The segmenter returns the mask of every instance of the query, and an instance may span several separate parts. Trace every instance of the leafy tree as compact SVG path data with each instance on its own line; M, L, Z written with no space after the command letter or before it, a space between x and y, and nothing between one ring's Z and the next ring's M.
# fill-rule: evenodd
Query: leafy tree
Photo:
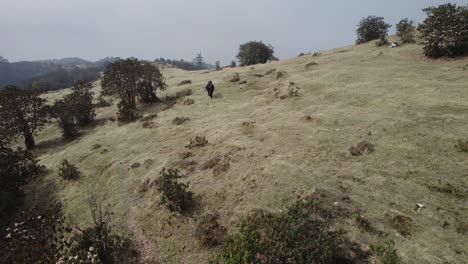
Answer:
M44 168L38 164L36 159L28 152L19 149L15 151L6 146L7 142L0 140L0 223L3 219L2 218L13 211L16 207L20 205L23 193L20 187L29 179L43 172Z
M138 89L138 93L141 101L144 103L152 103L157 101L158 99L156 95L156 89L165 90L167 86L165 82L162 74L157 67L148 63L144 63L146 64L141 65L141 73L140 88Z
M61 129L62 127L62 133L63 137L67 139L71 139L77 136L79 131L77 121L76 123L74 104L65 99L63 99L55 102L55 103L49 111L51 116L56 119L58 124Z
M93 122L96 115L94 110L92 101L94 93L91 91L92 87L92 83L88 81L77 81L72 89L72 93L64 97L65 103L71 104L72 111L78 125L81 126L85 126Z
M457 4L444 4L437 7L431 7L424 9L428 16L423 23L419 25L418 29L425 43L424 50L424 54L429 57L436 57L449 56L447 57L462 56L468 54L468 7L462 6L457 7Z
M153 102L157 99L156 94L156 89L164 90L166 87L163 76L157 67L148 63L144 63L135 58L128 58L130 59L123 60L110 64L104 74L102 82L103 95L118 95L123 102L121 105L131 110L135 110L137 96L139 96L142 102Z
M362 19L359 24L356 32L357 36L356 44L364 43L372 40L379 39L384 40L388 34L388 29L392 26L385 22L383 17L369 16Z
M260 41L251 41L240 45L239 52L237 58L239 59L240 65L244 66L246 65L250 65L262 63L266 63L269 59L273 57L274 52L274 48L269 44L267 45Z
M396 32L397 36L399 37L402 43L413 43L415 42L414 35L415 26L413 21L408 19L409 18L405 18L400 21L396 26L397 31Z
M136 109L136 98L138 93L140 72L140 66L141 64L139 60L135 58L130 58L109 64L105 72L101 83L102 89L104 95L117 95L132 109Z
M205 64L204 59L201 54L201 52L196 54L198 55L194 58L193 63L197 68L198 69L203 69L205 68Z
M35 146L34 134L43 127L43 126L48 120L45 104L46 100L39 97L39 92L36 90L27 89L26 91L15 86L6 86L0 93L0 117L3 133L12 138L22 135L24 138L25 145L28 150L33 149Z

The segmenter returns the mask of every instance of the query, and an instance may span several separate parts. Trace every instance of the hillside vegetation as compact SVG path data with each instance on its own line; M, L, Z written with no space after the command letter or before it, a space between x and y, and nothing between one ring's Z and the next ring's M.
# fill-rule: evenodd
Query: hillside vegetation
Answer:
M424 58L421 45L412 44L393 49L377 46L372 42L312 54L272 63L212 71L185 71L173 68L161 69L169 88L157 97L180 95L173 105L157 104L142 109L143 120L124 125L116 122L117 100L110 107L97 108L97 125L84 129L78 139L68 142L61 140L61 130L54 125L47 126L37 138L40 163L50 169L47 176L29 185L27 203L34 204L43 193L52 190L63 203L65 213L82 226L90 225L87 200L92 194L106 196L115 214L116 229L136 241L142 263L206 263L219 253L219 248L208 249L199 244L195 231L199 220L208 213L216 214L218 223L230 234L237 232L237 225L250 213L261 210L274 214L289 208L300 198L313 197L333 215L333 230L343 229L345 237L373 259L378 257L371 249L371 245L383 245L385 240L393 240L399 256L404 263L463 263L467 258L468 241L467 237L468 155L454 147L459 139L468 140L468 59L432 60ZM181 182L186 183L197 205L186 216L174 213L161 203L161 193L156 186L163 168L181 169ZM64 159L77 166L81 172L78 180L66 181L58 176L58 168ZM63 90L43 95L51 103L70 92ZM204 88L209 79L215 84L214 99L208 97ZM207 144L192 145L197 136L207 139ZM93 89L97 98L101 90L99 80ZM187 89L193 92L179 93Z

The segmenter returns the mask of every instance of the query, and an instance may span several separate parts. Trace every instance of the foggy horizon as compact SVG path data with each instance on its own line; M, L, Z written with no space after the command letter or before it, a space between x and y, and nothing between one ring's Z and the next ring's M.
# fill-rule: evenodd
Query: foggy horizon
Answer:
M300 52L310 52L340 47L354 44L356 27L361 18L370 15L383 16L386 22L391 24L390 34L394 34L396 23L403 18L408 18L417 23L421 23L426 16L422 8L450 2L465 6L467 1L438 1L410 2L401 0L387 1L380 0L376 1L366 0L358 3L331 1L320 1L313 3L303 0L287 3L276 0L271 1L261 0L253 2L245 0L228 2L211 0L201 2L171 1L114 1L106 0L97 2L89 0L77 2L54 0L35 1L31 0L21 0L13 2L4 2L0 11L0 35L5 40L0 47L0 55L11 62L78 57L92 62L105 57L136 57L142 59L152 60L156 58L193 60L197 52L201 52L206 62L214 64L218 60L224 65L235 59L240 44L252 40L262 41L273 46L275 50L275 56L281 59L297 56Z

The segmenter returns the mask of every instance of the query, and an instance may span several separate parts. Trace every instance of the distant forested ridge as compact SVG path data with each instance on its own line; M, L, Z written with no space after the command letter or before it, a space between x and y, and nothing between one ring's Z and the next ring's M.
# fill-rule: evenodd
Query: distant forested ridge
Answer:
M7 85L16 85L24 88L33 87L45 91L56 90L71 87L77 80L88 80L93 81L100 78L100 74L108 64L116 61L120 59L115 57L108 57L95 62L91 62L80 58L65 58L57 60L23 61L10 63L8 60L0 56L0 90Z

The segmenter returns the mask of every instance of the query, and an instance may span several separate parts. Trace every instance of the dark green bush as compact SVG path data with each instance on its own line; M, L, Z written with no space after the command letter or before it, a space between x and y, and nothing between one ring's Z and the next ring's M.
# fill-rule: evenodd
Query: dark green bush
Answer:
M94 93L91 91L92 87L92 83L87 81L78 81L72 89L72 93L64 97L64 101L70 105L72 112L73 117L76 119L76 123L80 126L85 126L93 122L96 115L94 110L92 101Z
M23 194L21 187L23 185L31 178L41 174L45 168L37 163L39 162L32 155L30 152L19 149L15 151L5 145L7 144L0 139L0 224L8 216L15 211L22 202Z
M402 43L413 43L415 42L414 33L415 28L414 23L413 21L408 19L409 18L407 18L400 20L400 21L396 26L396 34L399 38Z
M99 95L97 99L98 101L95 105L95 107L107 107L112 105L112 103L108 101L104 98L102 94L100 95Z
M265 63L273 57L274 51L273 47L271 45L267 45L260 41L251 41L240 45L239 52L237 57L241 66L252 65L254 64Z
M369 16L362 19L359 24L356 32L357 36L356 44L364 43L372 40L379 39L384 39L388 34L388 29L392 26L385 22L383 17Z
M125 123L131 122L135 121L138 117L137 113L131 107L131 106L124 101L123 100L118 103L118 121Z
M226 243L216 261L219 263L256 263L333 263L334 261L337 249L337 241L334 233L330 231L328 224L322 217L322 211L318 205L313 201L304 202L300 201L290 207L287 212L275 214L266 212L261 212L256 215L251 215L240 223L238 232L233 235Z
M394 247L394 241L392 240L385 240L384 245L376 246L371 246L372 251L380 258L382 264L398 264L399 262L398 258L397 251Z
M424 41L424 54L429 57L441 57L445 56L450 57L467 55L468 51L468 7L464 6L458 6L450 3L448 4L444 4L437 7L430 7L423 10L427 13L428 17L419 25L418 29Z
M59 176L66 180L76 180L80 177L80 173L78 169L75 165L69 163L67 159L63 159L59 168Z
M50 115L56 119L59 126L62 130L62 136L67 139L71 139L76 137L79 133L78 125L74 114L75 110L73 106L69 101L64 100L60 100L55 102L50 111Z
M169 210L180 213L186 212L190 208L193 206L194 202L193 197L193 193L187 190L189 186L186 184L177 181L181 178L180 171L176 169L170 169L166 170L165 168L160 173L161 177L157 185L157 189L162 192L161 203L166 204Z
M61 225L62 214L59 205L54 207L45 209L39 209L23 210L14 215L10 223L0 230L0 263L59 263L55 260L59 254L59 249L56 240L56 231Z

